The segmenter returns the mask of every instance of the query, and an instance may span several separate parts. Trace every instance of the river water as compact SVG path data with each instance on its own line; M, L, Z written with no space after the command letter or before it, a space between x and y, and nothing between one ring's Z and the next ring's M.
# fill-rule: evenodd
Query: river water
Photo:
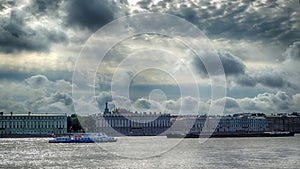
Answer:
M203 139L168 139L162 136L152 137L119 137L117 142L110 143L70 144L48 144L49 138L16 138L12 139L4 138L0 138L0 168L176 168L258 168L299 168L300 164L300 135L295 135L295 137L287 137L269 138L265 137L251 138L213 138L205 140Z

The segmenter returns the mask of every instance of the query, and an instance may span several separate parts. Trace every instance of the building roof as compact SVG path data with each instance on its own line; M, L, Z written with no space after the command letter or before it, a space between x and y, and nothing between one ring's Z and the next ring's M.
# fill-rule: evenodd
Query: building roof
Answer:
M6 116L4 117L11 116L66 116L66 114L46 114L48 113L42 114L32 114L34 113L28 114L21 114L15 113L11 114L5 113L7 114L0 115L1 116Z

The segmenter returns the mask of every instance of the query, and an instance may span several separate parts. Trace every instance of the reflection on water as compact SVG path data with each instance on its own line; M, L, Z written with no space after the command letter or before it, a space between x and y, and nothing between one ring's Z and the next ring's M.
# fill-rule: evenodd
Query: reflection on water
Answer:
M0 138L0 168L59 168L63 167L76 168L172 168L298 168L300 164L300 134L293 137L269 138L216 138L210 139L204 143L200 144L198 139L187 139L183 140L177 139L168 139L165 137L119 137L117 142L100 144L49 144L47 139L43 138L19 139L12 139Z

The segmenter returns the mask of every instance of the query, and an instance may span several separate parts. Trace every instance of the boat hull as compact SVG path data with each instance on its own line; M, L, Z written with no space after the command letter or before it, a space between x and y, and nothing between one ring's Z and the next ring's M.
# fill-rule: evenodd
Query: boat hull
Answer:
M49 143L95 143L110 142L116 142L116 140L106 141L100 141L86 140L49 140Z
M93 134L95 133L89 134L84 133L80 134L74 134L58 137L55 138L55 139L47 141L50 143L94 143L111 142L115 142L118 140L114 137L109 137L103 134L97 134L99 133Z
M266 132L262 133L214 133L210 135L210 134L189 133L187 134L166 134L167 138L217 138L234 137L285 137L294 136L295 133L293 132Z
M85 141L81 140L49 140L49 143L95 143L91 140L83 140Z

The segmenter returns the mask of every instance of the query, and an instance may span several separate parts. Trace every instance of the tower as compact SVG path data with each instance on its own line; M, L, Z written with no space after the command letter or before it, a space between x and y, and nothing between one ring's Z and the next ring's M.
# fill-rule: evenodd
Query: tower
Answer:
M106 106L104 110L104 114L111 114L111 112L109 112L108 105L107 101L106 104L105 102Z

